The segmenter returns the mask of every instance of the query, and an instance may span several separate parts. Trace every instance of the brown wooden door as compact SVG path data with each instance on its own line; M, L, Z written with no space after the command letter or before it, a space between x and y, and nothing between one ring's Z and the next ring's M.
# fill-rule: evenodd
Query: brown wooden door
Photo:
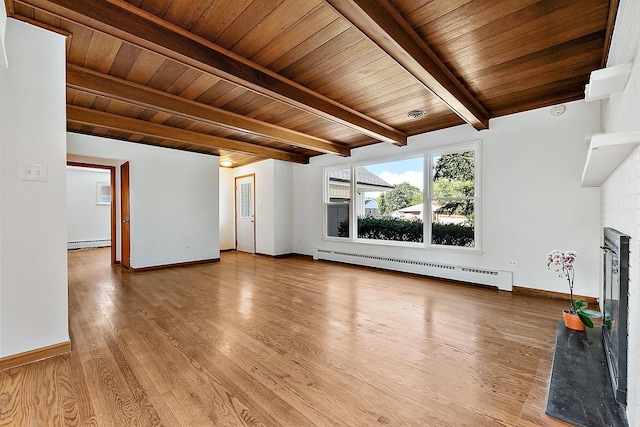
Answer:
M121 250L122 256L122 264L126 269L130 268L130 195L129 184L130 186L129 177L129 163L127 162L121 166L121 218L122 222L121 227L121 236L122 246Z

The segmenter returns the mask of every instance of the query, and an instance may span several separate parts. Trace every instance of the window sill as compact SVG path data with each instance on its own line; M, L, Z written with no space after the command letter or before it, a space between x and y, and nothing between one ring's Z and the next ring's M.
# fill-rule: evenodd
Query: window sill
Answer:
M335 237L323 237L323 241L340 243L361 245L370 246L378 246L402 248L413 249L417 249L436 252L441 252L471 255L483 255L483 251L478 248L472 248L436 245L427 245L419 243L388 241L378 240L356 239L350 239Z

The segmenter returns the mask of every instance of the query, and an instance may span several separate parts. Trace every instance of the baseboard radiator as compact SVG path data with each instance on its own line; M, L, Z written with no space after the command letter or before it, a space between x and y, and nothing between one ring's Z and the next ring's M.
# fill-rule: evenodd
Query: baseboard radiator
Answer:
M111 246L111 239L98 239L96 240L88 240L70 241L66 244L68 249L77 249L92 248L107 247Z
M317 249L313 259L320 260L326 260L371 267L453 280L475 284L494 286L501 290L511 291L513 286L513 276L512 272L461 266L407 259L361 254L351 252Z

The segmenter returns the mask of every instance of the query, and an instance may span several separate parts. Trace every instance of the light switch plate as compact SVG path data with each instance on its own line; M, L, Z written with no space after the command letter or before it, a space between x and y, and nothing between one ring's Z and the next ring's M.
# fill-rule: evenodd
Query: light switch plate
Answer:
M30 181L47 182L47 171L46 164L32 163L20 163L20 180L25 181Z

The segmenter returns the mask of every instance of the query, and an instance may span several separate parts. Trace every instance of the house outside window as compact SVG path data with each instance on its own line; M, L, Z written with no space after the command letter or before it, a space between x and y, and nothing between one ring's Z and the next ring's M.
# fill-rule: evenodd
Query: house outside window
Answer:
M350 215L351 199L351 189L350 168L330 171L327 174L327 188L325 192L326 230L326 235L330 237L337 237L348 238L350 235L348 225Z
M325 169L325 237L357 242L385 243L415 247L479 249L480 163L480 141L431 150L406 158L375 163L359 164ZM357 179L353 183L351 177L354 173Z

